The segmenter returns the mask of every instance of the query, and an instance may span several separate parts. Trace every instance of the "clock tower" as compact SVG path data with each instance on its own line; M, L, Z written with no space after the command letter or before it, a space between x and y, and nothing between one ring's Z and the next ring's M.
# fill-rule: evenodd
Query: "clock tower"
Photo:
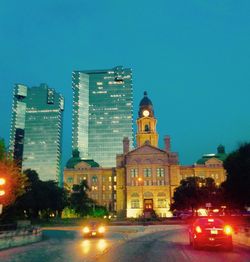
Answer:
M137 123L137 132L136 137L137 147L144 145L145 143L149 143L153 146L158 147L158 134L156 131L156 125L157 121L154 116L153 104L147 95L147 93L145 90L144 95L144 96L139 105L139 109Z

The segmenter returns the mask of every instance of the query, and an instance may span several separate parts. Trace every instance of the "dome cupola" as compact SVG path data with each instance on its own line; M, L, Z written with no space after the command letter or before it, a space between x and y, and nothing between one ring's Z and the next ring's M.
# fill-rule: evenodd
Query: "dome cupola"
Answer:
M144 91L144 96L140 102L139 106L139 110L138 114L139 118L144 117L154 117L154 114L153 105L150 99L149 99L146 91Z

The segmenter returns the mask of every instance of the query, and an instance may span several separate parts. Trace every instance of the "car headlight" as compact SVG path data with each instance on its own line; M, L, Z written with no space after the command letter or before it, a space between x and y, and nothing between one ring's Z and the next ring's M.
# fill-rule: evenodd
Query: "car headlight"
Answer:
M90 231L91 230L87 227L84 227L83 230L84 233L89 233Z
M100 233L104 233L105 232L105 228L102 226L101 225L98 229L99 234Z

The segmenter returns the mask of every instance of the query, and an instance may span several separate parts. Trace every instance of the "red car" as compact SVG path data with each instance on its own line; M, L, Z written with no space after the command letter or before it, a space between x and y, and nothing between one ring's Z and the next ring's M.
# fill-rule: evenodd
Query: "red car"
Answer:
M233 231L231 226L225 223L222 219L217 218L213 218L207 217L209 218L200 218L196 219L192 225L190 226L189 233L189 237L190 243L193 247L194 249L198 249L204 247L210 246L214 247L221 246L227 250L233 250L232 235Z

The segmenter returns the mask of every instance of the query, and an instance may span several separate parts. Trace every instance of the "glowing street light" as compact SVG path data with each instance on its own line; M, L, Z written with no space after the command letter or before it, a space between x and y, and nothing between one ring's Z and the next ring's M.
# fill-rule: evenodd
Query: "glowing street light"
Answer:
M2 186L6 184L6 180L4 178L0 178L0 186ZM6 195L5 194L5 190L1 189L0 190L0 196Z
M0 178L0 186L3 185L5 185L6 181L4 178Z

